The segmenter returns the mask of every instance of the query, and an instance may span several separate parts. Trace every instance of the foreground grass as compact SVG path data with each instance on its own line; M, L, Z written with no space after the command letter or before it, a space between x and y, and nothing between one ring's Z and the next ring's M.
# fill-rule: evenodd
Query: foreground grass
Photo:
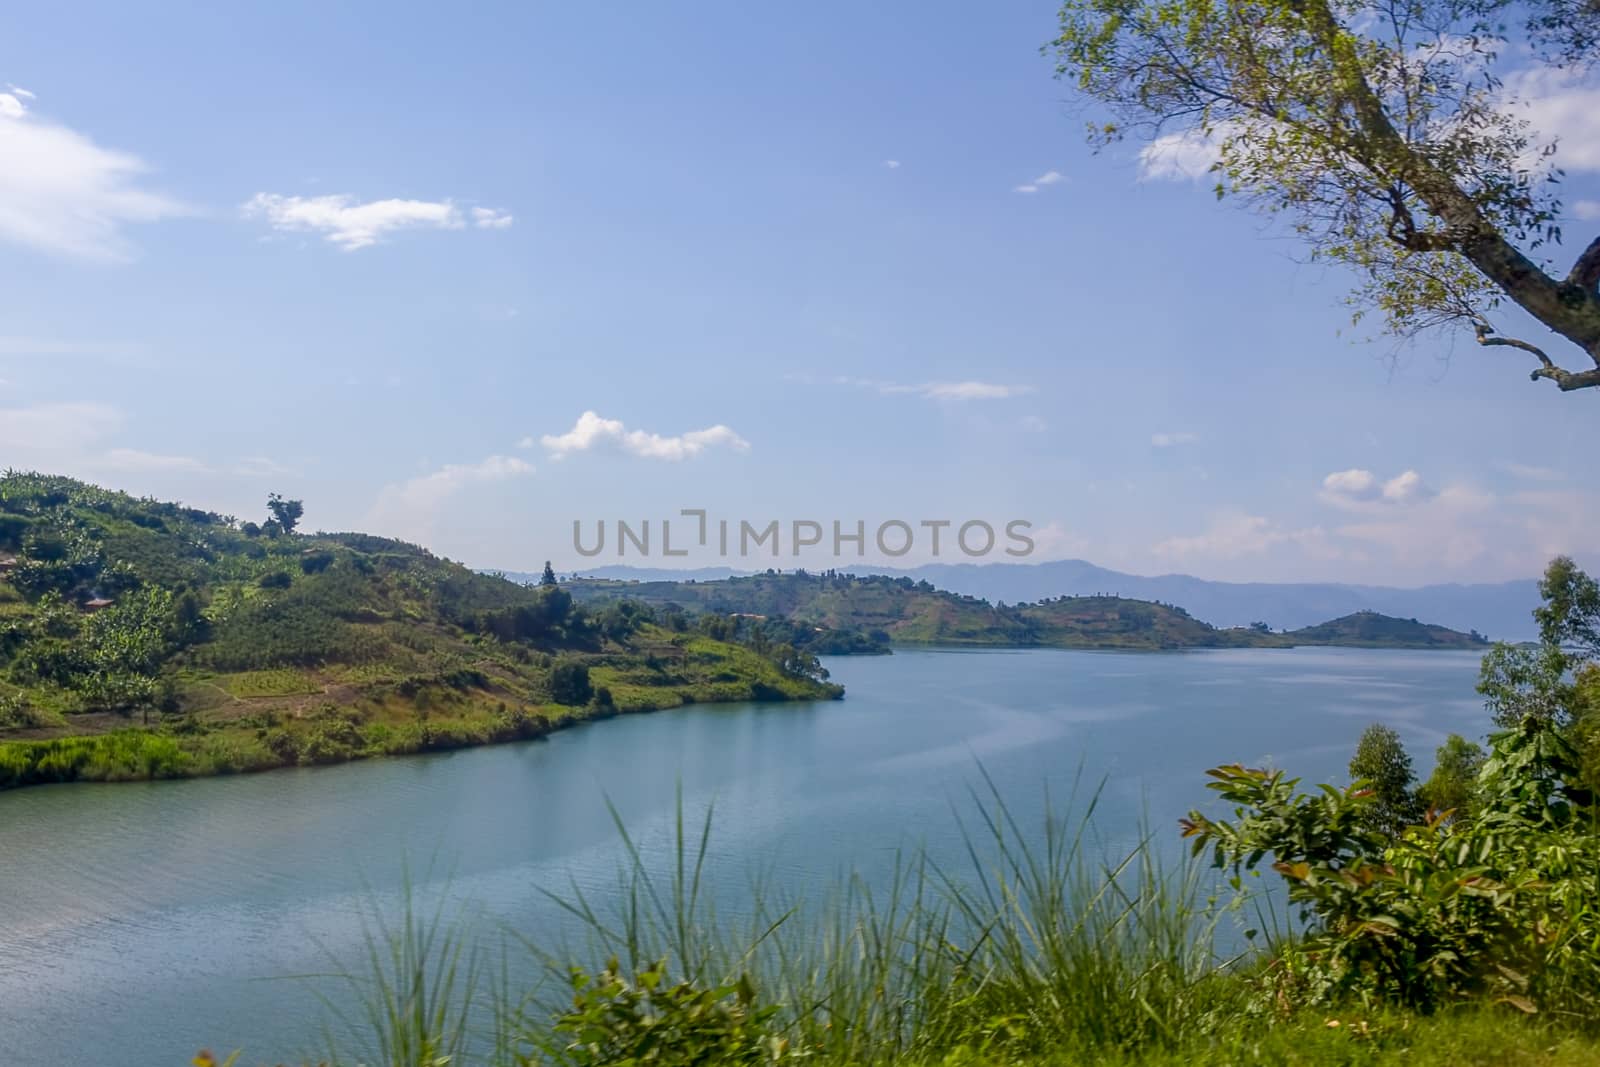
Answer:
M967 833L970 869L947 873L920 856L906 857L894 877L873 887L854 877L815 903L781 897L757 884L745 898L711 893L711 815L696 829L679 817L676 858L668 870L650 869L624 832L628 859L616 892L594 899L576 887L553 897L584 930L577 942L545 946L512 929L486 940L444 915L373 918L366 957L342 976L325 1058L327 1064L402 1067L654 1064L664 1067L713 1064L1047 1065L1132 1067L1534 1065L1600 1064L1600 1022L1524 1014L1504 1004L1466 1001L1432 1015L1290 991L1277 980L1274 948L1290 935L1258 899L1216 896L1213 872L1188 863L1168 865L1149 840L1112 863L1100 860L1091 830L1094 798L1075 822L1048 816L1042 831L1024 834L992 790ZM1261 947L1241 954L1225 951L1246 924L1266 930Z

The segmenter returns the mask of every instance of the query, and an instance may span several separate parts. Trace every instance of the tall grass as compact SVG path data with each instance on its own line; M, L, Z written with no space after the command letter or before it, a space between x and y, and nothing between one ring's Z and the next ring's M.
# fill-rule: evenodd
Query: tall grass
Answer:
M1091 831L1097 792L1071 818L1047 809L1043 827L1029 834L1013 816L987 778L970 826L963 824L967 861L959 870L944 869L918 851L898 856L891 876L875 885L851 874L816 900L786 895L760 877L740 899L713 892L714 811L691 824L679 799L672 854L664 870L652 865L618 818L625 855L616 892L597 897L575 884L550 895L582 932L558 944L542 944L517 931L506 931L498 955L435 913L418 920L408 893L402 920L374 923L367 933L365 975L348 979L362 1012L338 1014L345 1030L367 1034L354 1062L387 1067L558 1062L568 1059L569 1038L551 1023L572 1008L572 967L594 970L613 957L621 974L641 974L663 959L672 978L710 989L744 985L760 1004L777 1008L767 1025L788 1050L823 1062L862 1064L942 1060L957 1048L981 1057L1084 1054L1097 1058L1180 1049L1244 1009L1242 984L1230 978L1237 962L1218 951L1217 923L1228 909L1213 899L1205 873L1192 863L1167 864L1146 836L1121 855L1105 855ZM506 948L529 955L544 980L515 989Z

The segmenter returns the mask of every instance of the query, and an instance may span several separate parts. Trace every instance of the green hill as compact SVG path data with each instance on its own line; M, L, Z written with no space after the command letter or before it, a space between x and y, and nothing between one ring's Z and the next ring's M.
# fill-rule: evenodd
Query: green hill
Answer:
M587 610L560 587L526 587L443 560L414 545L361 534L298 534L295 502L277 501L277 516L259 525L172 503L138 499L64 478L8 472L0 479L0 787L34 782L224 773L536 737L579 719L707 701L819 699L842 696L810 653L763 632L757 642L737 643L658 623L651 609L624 602Z
M1461 649L1482 651L1489 645L1488 640L1475 632L1465 634L1445 627L1421 623L1414 619L1400 619L1369 611L1361 611L1321 624L1292 631L1286 635L1293 643L1307 645L1334 645L1354 647L1391 647L1421 649Z
M1114 597L1071 597L1015 606L995 605L979 598L947 592L904 577L800 572L772 573L702 582L633 582L581 579L562 584L579 602L598 603L625 598L671 610L736 615L782 616L839 631L853 631L893 643L1113 649L1161 649L1284 645L1282 638L1249 630L1215 628L1172 606Z
M795 571L703 581L632 582L604 579L578 579L562 584L578 601L592 604L631 598L664 610L746 617L786 618L841 633L857 632L870 640L907 644L1166 650L1192 648L1287 647L1295 645L1444 649L1485 647L1487 642L1477 635L1366 612L1285 634L1258 628L1219 628L1197 619L1179 606L1112 596L1064 597L1014 605L992 604L976 597L947 592L907 577Z

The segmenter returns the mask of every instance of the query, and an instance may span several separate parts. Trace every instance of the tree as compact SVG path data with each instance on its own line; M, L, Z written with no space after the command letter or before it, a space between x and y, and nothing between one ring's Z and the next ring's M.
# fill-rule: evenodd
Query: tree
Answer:
M577 706L587 704L593 695L593 691L588 667L574 660L558 659L551 668L549 685L552 700L562 705Z
M1429 779L1418 789L1418 799L1425 809L1438 812L1453 811L1456 818L1467 818L1472 814L1477 783L1485 758L1485 753L1480 746L1452 733L1436 751L1435 767Z
M540 586L552 586L556 585L558 580L550 562L546 560L539 583Z
M276 523L277 528L286 534L292 534L303 514L303 505L301 501L285 499L279 493L270 493L267 507L273 518L269 522Z
M1380 724L1372 724L1363 733L1348 768L1352 780L1365 783L1373 792L1373 803L1367 808L1366 817L1371 827L1389 837L1396 837L1402 829L1419 821L1421 812L1415 791L1415 779L1411 759L1393 728Z
M1583 701L1576 687L1579 674L1600 659L1600 586L1566 556L1553 558L1539 584L1543 604L1533 612L1540 631L1540 642L1531 648L1497 643L1483 659L1478 686L1497 725L1512 729L1530 717L1548 720L1564 727L1574 724Z
M1315 257L1351 268L1358 278L1351 299L1357 321L1370 310L1383 314L1388 331L1405 338L1433 328L1470 328L1479 344L1517 349L1537 360L1532 380L1549 379L1564 391L1600 386L1600 236L1563 268L1552 258L1562 237L1557 145L1524 121L1497 61L1502 52L1529 55L1528 85L1572 78L1593 64L1600 39L1600 3L1590 0L1395 0L1378 5L1346 0L1065 0L1055 47L1059 74L1111 111L1112 121L1090 126L1090 142L1104 146L1134 129L1161 138L1156 147L1210 156L1218 196L1237 195L1289 223ZM1584 355L1578 370L1567 370L1535 343L1501 334L1493 319L1508 300Z

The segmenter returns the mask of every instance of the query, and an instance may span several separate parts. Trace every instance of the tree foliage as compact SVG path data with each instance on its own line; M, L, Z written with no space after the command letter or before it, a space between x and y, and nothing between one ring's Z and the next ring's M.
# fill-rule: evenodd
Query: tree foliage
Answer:
M1478 779L1487 755L1480 746L1456 734L1451 734L1436 751L1434 771L1418 791L1418 799L1426 810L1448 814L1453 818L1469 818L1474 814Z
M1397 733L1387 725L1373 724L1363 732L1349 767L1351 779L1371 792L1371 801L1365 809L1365 817L1372 828L1388 837L1397 836L1403 828L1416 822L1421 812L1415 789L1415 777L1411 759Z
M1055 47L1059 74L1109 109L1112 121L1090 126L1091 141L1102 146L1135 129L1163 138L1153 147L1212 155L1217 196L1237 195L1288 223L1319 257L1354 270L1356 317L1375 310L1402 337L1441 326L1470 327L1480 344L1520 349L1538 361L1532 378L1553 380L1563 391L1600 385L1600 236L1576 256L1557 262L1562 216L1558 144L1543 141L1518 112L1519 98L1500 58L1530 48L1534 66L1515 81L1559 84L1579 76L1593 59L1600 12L1594 0L1388 0L1375 6L1350 0L1065 0ZM1495 312L1509 300L1586 357L1577 371L1564 368L1537 344L1499 334Z
M1550 1010L1592 1017L1600 1006L1600 903L1600 810L1582 750L1583 728L1592 721L1588 705L1568 699L1585 688L1562 673L1579 659L1559 642L1593 634L1593 583L1566 559L1557 559L1546 574L1539 620L1545 641L1536 651L1499 647L1485 660L1485 684L1502 730L1490 739L1489 754L1454 736L1440 749L1436 771L1422 791L1429 813L1409 799L1410 761L1391 730L1369 728L1351 768L1356 783L1303 794L1285 773L1233 765L1213 769L1211 788L1234 806L1230 820L1194 812L1182 823L1198 854L1209 849L1216 864L1240 874L1270 860L1308 926L1304 938L1282 945L1271 973L1278 1001L1327 1001L1346 994L1375 995L1427 1011L1461 998L1489 995L1528 1012Z
M270 493L268 499L268 509L271 515L269 523L276 530L286 534L292 534L303 514L303 501L287 499L276 493Z

